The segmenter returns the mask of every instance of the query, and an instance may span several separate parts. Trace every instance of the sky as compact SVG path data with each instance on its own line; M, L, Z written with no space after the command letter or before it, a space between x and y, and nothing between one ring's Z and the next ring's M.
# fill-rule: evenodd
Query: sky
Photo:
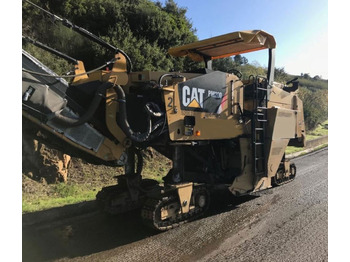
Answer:
M192 22L193 27L197 30L196 34L200 40L236 31L247 30L261 29L269 33L275 37L277 45L276 50L276 67L284 67L285 71L291 74L299 75L306 72L312 76L318 75L328 80L328 0L247 0L243 1L239 0L218 0L214 1L192 0L173 0L181 7L187 7L186 17ZM268 59L267 50L257 52L243 55L251 62L256 61L263 66L267 66ZM160 1L164 4L165 0Z

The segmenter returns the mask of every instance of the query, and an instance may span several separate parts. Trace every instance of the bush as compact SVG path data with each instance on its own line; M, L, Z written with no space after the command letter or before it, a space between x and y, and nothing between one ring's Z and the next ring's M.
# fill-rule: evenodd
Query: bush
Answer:
M303 102L304 112L305 125L307 130L312 130L317 127L317 125L323 122L328 119L328 94L327 90L319 89L314 90L303 87L301 87L299 92L299 96Z

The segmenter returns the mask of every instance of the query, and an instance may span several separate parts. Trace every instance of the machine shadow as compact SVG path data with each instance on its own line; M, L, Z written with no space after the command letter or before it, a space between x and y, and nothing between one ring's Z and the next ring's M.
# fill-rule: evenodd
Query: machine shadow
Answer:
M239 205L257 198L260 196L254 195L249 195L249 194L238 197L233 196L232 194L228 192L223 192L225 193L218 193L211 196L211 201L209 209L205 215L204 217L207 217L214 216L221 213L228 212L237 208L239 208Z
M65 258L71 258L85 256L112 249L138 241L161 233L144 226L140 217L140 210L133 211L123 214L113 216L104 214L96 210L96 211L84 215L47 222L37 223L30 225L22 224L22 261L50 261ZM204 218L235 209L240 204L255 199L257 196L243 196L238 198L230 197L226 195L215 195L212 199L210 207ZM35 217L40 221L40 216L47 216L47 211L36 212ZM62 207L62 212L65 212L65 207ZM69 207L74 209L74 205ZM26 215L23 215L23 220Z

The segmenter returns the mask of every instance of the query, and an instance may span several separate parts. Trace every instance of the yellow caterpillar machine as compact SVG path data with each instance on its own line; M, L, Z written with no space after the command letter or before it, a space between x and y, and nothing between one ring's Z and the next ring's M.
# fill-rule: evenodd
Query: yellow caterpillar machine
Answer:
M58 21L105 47L115 51L115 57L104 66L86 73L83 63L27 37L22 38L75 64L75 74L71 76L58 76L29 53L23 51L22 92L23 116L37 125L38 129L47 134L47 142L70 155L80 157L90 162L113 166L124 166L125 174L117 177L117 185L104 188L97 194L97 201L107 213L120 213L141 207L141 215L146 224L159 230L165 230L194 219L203 214L209 206L211 192L218 189L227 189L237 196L269 188L289 181L296 176L296 166L285 158L285 150L288 145L304 147L305 133L302 102L297 95L298 82L294 79L285 85L274 82L274 57L276 44L273 36L261 30L235 32L169 49L169 54L178 57L187 56L195 61L204 61L205 68L192 72L132 72L131 60L123 51L107 43L85 30L64 19L54 16ZM264 49L268 50L269 57L267 76L251 76L245 80L241 79L241 75L238 71L228 72L212 71L211 60ZM173 161L172 167L164 178L164 184L142 178L142 150L150 146ZM64 77L73 77L71 83L65 82Z

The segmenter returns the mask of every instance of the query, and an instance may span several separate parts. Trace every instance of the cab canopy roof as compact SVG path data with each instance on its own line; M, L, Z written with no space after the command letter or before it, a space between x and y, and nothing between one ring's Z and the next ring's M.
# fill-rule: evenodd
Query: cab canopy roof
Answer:
M276 43L273 36L261 30L248 30L246 31L242 31L234 32L219 36L199 41L182 46L170 48L168 51L170 55L177 57L182 57L189 56L193 60L197 62L208 60L212 60L240 54L265 49L272 49L276 47Z

